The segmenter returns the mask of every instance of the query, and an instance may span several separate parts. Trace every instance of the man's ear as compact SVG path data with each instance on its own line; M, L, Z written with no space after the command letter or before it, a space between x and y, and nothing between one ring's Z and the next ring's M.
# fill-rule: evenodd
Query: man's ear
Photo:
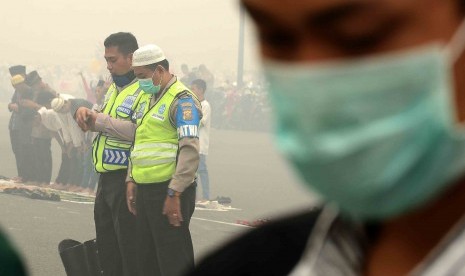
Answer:
M127 56L127 58L129 58L132 64L133 58L133 53L129 53Z

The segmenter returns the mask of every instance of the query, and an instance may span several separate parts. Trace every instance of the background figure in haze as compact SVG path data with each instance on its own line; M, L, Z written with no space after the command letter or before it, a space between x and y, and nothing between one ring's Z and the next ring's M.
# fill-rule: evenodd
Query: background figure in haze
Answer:
M52 132L47 129L40 121L38 111L41 107L50 106L52 99L56 97L56 92L49 88L47 84L43 82L37 71L31 71L26 77L26 84L32 88L33 96L31 100L22 100L20 104L25 108L27 108L34 113L34 121L31 134L32 140L32 147L33 151L31 157L34 171L32 181L40 185L49 185L51 180L52 168L52 159L51 146Z
M199 163L198 174L200 178L202 189L202 203L210 200L210 190L209 177L207 165L207 157L209 149L210 130L211 122L211 108L209 102L205 99L205 95L207 87L207 85L205 81L201 79L195 79L191 85L191 89L195 94L198 98L201 103L202 109L202 118L200 122L199 135L200 151L199 149L200 158Z
M25 83L26 78L21 75L14 75L11 80L15 90L15 101L18 103L11 105L14 111L15 109L17 113L14 123L13 129L17 129L18 139L19 144L17 157L18 159L18 169L22 183L33 181L35 178L34 156L33 151L34 153L31 134L36 113L33 109L28 108L23 105L24 102L32 101L33 97L33 90Z
M58 174L53 185L54 188L68 190L77 184L72 182L74 172L72 170L76 163L73 159L73 155L75 152L75 148L82 144L82 139L83 135L79 129L76 129L76 125L75 125L71 115L67 113L61 113L56 111L61 111L62 104L66 101L75 98L68 94L60 94L57 99L52 100L51 107L53 111L56 115L60 123L61 129L61 134L60 138L63 143L59 143L61 148L61 162Z
M181 82L187 85L191 83L194 79L196 79L195 75L190 71L188 65L186 64L182 64L181 67L181 71L183 75L180 79Z
M306 185L321 195L324 201L333 203L270 224L249 233L207 258L192 275L463 275L465 250L465 130L460 126L465 120L465 0L440 1L366 0L300 0L284 5L278 0L241 0L257 27L265 77L269 84L269 95L275 119L276 143Z
M65 167L69 166L68 159L65 148L65 135L68 135L69 130L64 128L61 120L58 114L49 106L41 107L38 111L40 122L42 124L49 130L52 132L55 139L60 146L62 153L62 158L60 166L59 173L55 181L55 183L51 184L51 188L60 189L66 188L65 187L56 183L67 183L69 171L68 167L65 172ZM64 178L67 180L63 182Z
M214 87L214 75L207 69L206 65L202 64L198 66L199 67L196 78L201 79L206 82L206 86L210 89L213 89Z
M59 96L52 101L52 109L59 115L63 125L67 126L68 130L71 135L73 141L67 146L69 161L67 170L69 171L69 177L67 182L64 182L69 185L68 189L74 191L81 191L88 187L81 187L84 168L83 167L83 154L85 146L85 136L74 119L74 114L79 107L84 106L92 109L93 104L83 99L74 99L70 98L66 100Z
M10 135L10 140L13 152L15 156L16 165L18 176L12 179L17 182L22 182L24 175L24 169L21 162L21 136L21 120L19 117L19 93L15 87L19 83L24 81L26 77L26 67L22 65L17 65L9 68L9 71L12 78L11 83L15 90L12 97L10 102L8 105L8 109L11 113L11 115L8 126ZM14 78L12 77L17 76Z
M95 89L92 89L89 85L89 84L87 80L84 76L82 72L79 73L79 74L81 78L82 84L86 94L86 100L94 104L96 103L96 96Z

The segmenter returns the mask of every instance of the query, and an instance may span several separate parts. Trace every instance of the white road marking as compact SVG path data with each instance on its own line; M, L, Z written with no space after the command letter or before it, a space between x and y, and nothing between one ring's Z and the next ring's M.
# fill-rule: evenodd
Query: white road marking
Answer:
M71 214L75 214L80 215L80 212L71 211L67 211L67 213Z
M21 231L24 229L20 228L8 227L8 230L15 231Z
M207 219L195 217L192 217L192 219L203 221L211 222L215 223L219 223L220 224L234 226L238 227L253 228L250 226L244 225L233 223L231 223L219 221Z
M92 205L95 203L93 202L84 202L72 200L63 200L63 199L60 201L64 202L68 202L82 204Z

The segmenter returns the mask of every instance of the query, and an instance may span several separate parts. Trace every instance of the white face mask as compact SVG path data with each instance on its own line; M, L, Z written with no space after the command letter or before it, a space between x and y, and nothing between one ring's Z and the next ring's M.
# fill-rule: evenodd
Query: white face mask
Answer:
M444 46L433 45L420 47L401 52L344 62L315 65L288 65L265 61L265 75L269 83L269 93L276 116L276 137L279 148L287 156L307 185L314 189L326 199L334 202L347 214L364 219L382 219L404 213L434 197L460 176L465 171L465 132L456 128L454 93L451 83L453 75L452 64L463 50L465 29L463 23L446 52Z

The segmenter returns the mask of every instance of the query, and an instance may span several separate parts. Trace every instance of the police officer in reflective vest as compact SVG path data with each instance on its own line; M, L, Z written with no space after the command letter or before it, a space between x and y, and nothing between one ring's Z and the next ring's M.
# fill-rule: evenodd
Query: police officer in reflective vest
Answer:
M97 243L101 265L105 275L126 275L130 276L137 275L137 259L136 245L133 241L136 231L136 225L135 216L129 212L126 202L126 186L125 182L130 151L134 134L121 132L119 123L124 122L130 123L135 109L144 96L132 69L132 59L133 53L138 47L136 38L130 33L120 33L111 34L105 41L105 57L108 69L112 75L113 82L109 88L103 104L97 112L88 109L84 107L79 108L76 113L76 120L84 131L91 130L99 132L93 143L93 159L96 170L100 175L94 209Z
M133 68L142 90L151 96L140 103L134 116L137 124L134 146L131 152L130 165L127 182L127 202L129 210L136 215L137 225L137 236L139 267L141 275L180 275L186 270L194 266L193 248L189 227L190 220L195 208L195 194L196 186L195 177L199 161L199 150L198 129L201 116L200 102L192 92L173 75L169 71L169 64L162 51L157 45L147 45L134 52Z

